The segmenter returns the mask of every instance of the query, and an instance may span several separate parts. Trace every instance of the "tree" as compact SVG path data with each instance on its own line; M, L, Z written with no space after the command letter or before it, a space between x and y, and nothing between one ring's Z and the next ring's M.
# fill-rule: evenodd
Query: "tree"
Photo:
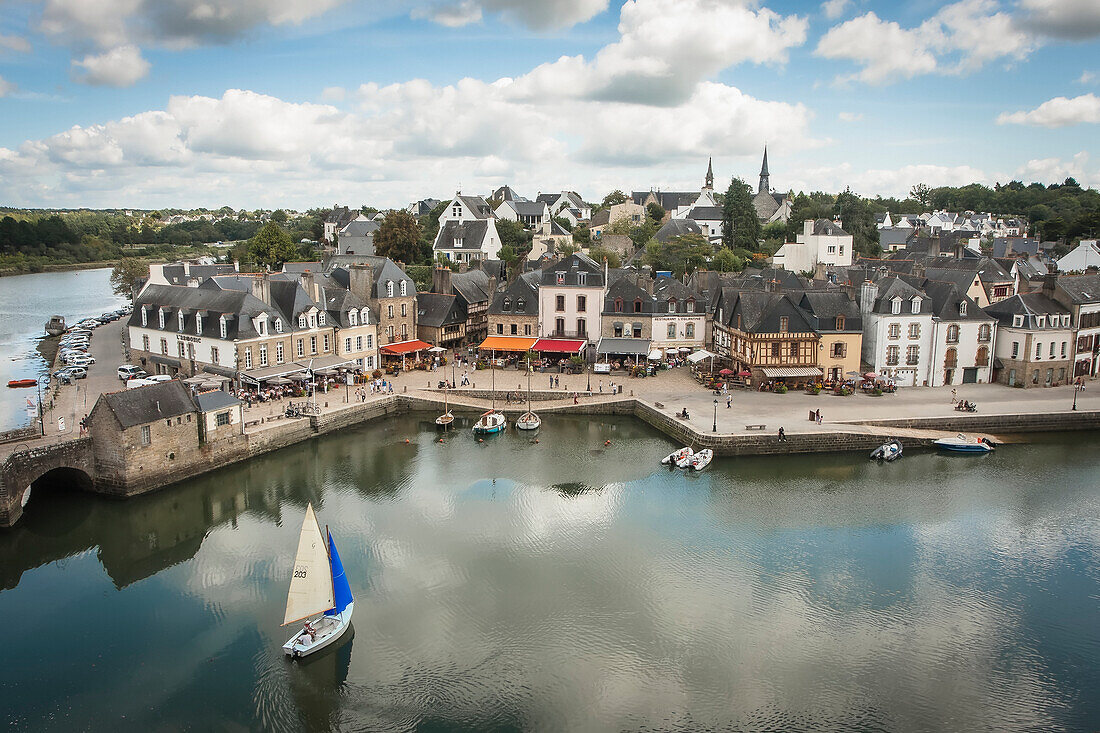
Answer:
M288 220L288 216L286 212L282 209L278 209L271 213L270 219L274 222L281 224L285 224Z
M723 246L730 248L739 247L755 251L758 249L758 241L760 237L760 223L752 199L751 188L739 178L733 178L724 196L723 211Z
M711 265L719 272L738 272L744 269L746 260L735 254L732 250L722 247L719 251L712 259Z
M699 234L688 234L671 238L666 245L651 239L645 246L644 262L654 270L670 270L678 277L691 272L705 264L714 252L708 240Z
M517 255L524 255L530 250L533 233L524 229L519 222L500 218L495 224L502 246L510 246Z
M862 198L848 189L837 197L835 208L835 214L840 216L844 230L853 236L853 248L860 254L871 257L876 257L881 254L881 248L879 244L879 234L874 217L867 202Z
M659 224L664 219L666 212L664 208L659 204L655 202L653 202L647 205L646 209L648 217L655 223Z
M931 202L931 197L932 189L924 183L918 183L911 187L909 194L910 198L918 202L923 208L927 209Z
M297 254L297 249L284 229L274 222L268 222L249 240L248 251L251 258L254 262L277 270L285 262L293 258Z
M140 260L130 257L125 257L118 262L112 271L110 278L110 283L115 294L121 297L131 298L138 281L148 276L148 266Z
M602 263L605 258L610 268L617 268L621 266L621 258L618 253L598 245L594 245L589 250L589 256L598 263Z
M614 190L605 196L600 204L600 208L606 209L614 205L625 203L628 199L624 192L620 190Z
M572 238L574 243L582 246L587 245L591 242L591 233L589 227L581 225L575 228L572 233Z
M573 224L567 219L560 216L556 216L552 218L554 222L558 224L561 228L568 232L573 232L574 228Z
M374 242L377 256L386 257L397 262L412 264L420 259L420 233L416 220L407 210L397 210L386 216L379 228L375 233Z

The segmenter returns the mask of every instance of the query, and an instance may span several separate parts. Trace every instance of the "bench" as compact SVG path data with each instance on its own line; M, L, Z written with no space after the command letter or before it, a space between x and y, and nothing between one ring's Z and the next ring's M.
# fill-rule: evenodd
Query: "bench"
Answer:
M766 429L766 424L751 424L745 426L745 430L758 430L762 431Z

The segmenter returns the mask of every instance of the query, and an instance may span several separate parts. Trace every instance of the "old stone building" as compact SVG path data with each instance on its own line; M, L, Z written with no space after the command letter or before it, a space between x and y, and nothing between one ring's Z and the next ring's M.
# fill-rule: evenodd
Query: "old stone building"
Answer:
M377 315L377 338L379 347L416 339L416 284L393 260L382 257L354 256L331 257L326 263L328 274L339 284L368 305L373 313Z
M541 277L541 271L532 271L522 275L502 289L495 292L488 313L488 334L493 335L534 337L539 335L539 299L538 284Z

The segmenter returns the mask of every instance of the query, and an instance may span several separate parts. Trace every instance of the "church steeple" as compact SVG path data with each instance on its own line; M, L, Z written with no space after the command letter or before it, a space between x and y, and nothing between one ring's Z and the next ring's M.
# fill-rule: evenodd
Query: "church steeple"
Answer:
M770 193L770 177L768 167L767 152L767 148L765 144L762 164L759 179L758 193Z
M714 179L712 167L712 158L708 158L708 167L705 179L705 183L704 190L713 190L713 181Z

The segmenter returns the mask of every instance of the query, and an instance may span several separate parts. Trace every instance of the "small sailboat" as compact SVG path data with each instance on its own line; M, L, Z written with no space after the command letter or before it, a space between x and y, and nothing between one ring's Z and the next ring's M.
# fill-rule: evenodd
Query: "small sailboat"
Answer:
M437 426L447 430L454 421L454 417L449 410L448 395L449 389L444 389L445 401L445 410L443 414L436 418L435 422Z
M493 434L498 433L504 430L506 426L506 419L503 413L497 411L495 407L495 350L493 350L490 365L490 369L492 373L492 406L490 410L482 414L474 425L472 430L476 434Z
M661 460L662 465L678 465L680 461L686 458L689 459L693 453L690 447L684 447L670 454Z
M312 505L308 504L300 535L298 549L294 562L283 625L305 621L303 628L283 646L284 652L293 658L300 658L316 652L336 642L349 627L354 607L354 602L343 567L331 534L327 531L322 535Z
M894 439L887 442L874 450L870 455L870 459L881 460L888 462L895 460L902 456L902 445L899 440Z
M541 425L541 418L531 410L531 391L530 387L531 379L530 359L528 357L528 380L527 393L528 401L527 410L524 414L520 415L515 424L518 429L525 430L533 430L538 429Z
M991 441L985 438L979 438L971 439L961 433L952 438L943 438L935 440L934 444L942 449L954 452L986 454L993 451L994 447Z
M695 471L700 471L704 469L709 465L713 458L713 449L705 448L694 453L689 460L690 468Z

